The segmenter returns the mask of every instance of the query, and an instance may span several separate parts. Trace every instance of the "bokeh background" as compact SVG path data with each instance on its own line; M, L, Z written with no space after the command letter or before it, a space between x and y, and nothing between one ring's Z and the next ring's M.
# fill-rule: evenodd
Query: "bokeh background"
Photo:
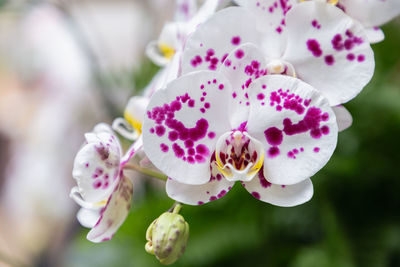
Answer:
M154 257L144 252L145 232L150 223L174 203L167 197L161 184L144 177L136 177L134 201L130 215L112 240L101 244L90 243L85 237L88 231L77 223L75 216L78 206L67 196L74 183L71 174L73 159L83 140L83 133L91 130L96 123L103 121L110 123L113 118L121 115L129 96L140 93L158 69L144 56L144 48L149 41L156 39L164 22L172 18L173 0L124 0L8 1L0 0L0 266L36 266L97 267L160 266ZM263 203L251 197L241 186L237 186L224 198L200 207L183 207L182 214L190 225L190 238L186 253L174 266L236 266L345 267L360 266L365 267L400 266L400 20L398 19L383 27L387 40L373 46L376 56L376 71L373 80L356 99L345 105L353 113L354 123L352 127L340 134L336 152L326 167L313 178L315 193L311 201L298 207L282 208Z

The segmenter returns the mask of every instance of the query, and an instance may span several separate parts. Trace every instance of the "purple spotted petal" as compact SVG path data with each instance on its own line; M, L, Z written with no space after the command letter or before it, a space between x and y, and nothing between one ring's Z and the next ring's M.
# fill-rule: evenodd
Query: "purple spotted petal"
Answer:
M107 199L119 181L120 166L121 148L117 137L103 127L103 126L99 127L96 127L95 132L89 133L85 135L87 142L76 155L73 171L73 176L76 180L79 188L79 192L84 200L85 201L95 203Z
M143 125L143 134L144 150L147 156L158 169L176 181L188 184L204 184L210 179L210 161L211 155L215 149L215 143L220 135L230 130L229 117L227 104L223 100L228 99L231 93L231 86L224 76L216 72L202 71L183 76L170 83L165 90L158 91L151 99Z
M291 185L278 185L268 182L265 178L263 174L263 169L261 169L259 173L252 181L243 183L243 185L248 192L252 194L252 196L260 200L277 206L286 207L290 207L302 204L310 200L313 194L313 186L311 180L307 179L299 183Z
M257 28L262 31L264 40L263 47L265 52L271 59L278 58L283 54L286 42L285 30L286 26L285 18L287 13L293 6L297 4L297 0L235 0L239 5L245 7L253 12L258 24Z
M111 239L115 233L122 224L126 218L128 214L130 209L133 190L133 186L130 180L124 177L121 181L116 189L109 198L107 203L103 210L100 213L100 218L92 229L87 235L87 239L95 243L106 241Z
M182 70L183 74L198 70L216 70L225 60L229 53L239 45L249 42L256 44L260 43L260 37L259 33L256 29L256 24L254 16L249 10L239 7L230 7L216 13L208 20L204 23L200 25L187 41L185 47L182 64Z
M339 0L338 6L341 8L349 15L353 18L361 22L365 27L369 27L380 26L388 22L400 14L400 1L396 0Z
M254 44L247 43L239 46L231 52L219 68L219 72L226 76L232 86L232 93L229 98L231 103L229 112L232 114L231 119L232 119L231 124L233 128L239 127L241 123L247 121L250 104L248 94L247 92L248 88L254 80L267 74L266 68L265 55Z
M356 96L370 80L374 71L374 55L362 25L345 14L335 6L315 1L308 1L295 6L287 13L286 20L287 27L286 31L288 39L287 46L283 59L293 65L299 78L321 91L323 95L327 98L332 106L347 102Z
M249 90L251 105L249 120L247 125L249 134L264 144L265 149L264 168L264 175L271 183L285 185L295 184L309 178L325 165L331 156L336 146L338 129L334 113L330 107L328 101L309 85L298 79L287 76L275 75L268 75L260 78L252 84Z

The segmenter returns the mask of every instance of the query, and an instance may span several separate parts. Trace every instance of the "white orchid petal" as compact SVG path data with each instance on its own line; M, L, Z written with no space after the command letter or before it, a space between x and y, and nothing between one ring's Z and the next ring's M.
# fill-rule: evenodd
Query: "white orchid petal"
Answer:
M210 158L219 135L230 130L229 115L225 105L221 104L221 99L227 99L231 91L229 82L221 75L215 72L204 71L190 74L180 77L169 84L166 89L156 92L149 103L147 115L144 120L143 133L144 151L155 166L167 175L177 181L189 184L201 184L207 182L210 176Z
M277 206L286 207L290 207L302 204L310 200L313 194L313 186L311 180L307 179L299 183L291 185L279 185L268 182L265 178L263 174L263 170L260 170L256 178L249 182L244 182L243 185L248 192L252 194L252 196L260 200Z
M247 125L249 134L264 144L265 149L264 170L264 175L271 183L288 185L298 183L312 176L327 163L336 146L338 129L335 115L326 99L319 94L314 88L298 79L287 76L277 75L268 75L258 79L250 86L249 90L251 105L249 120Z
M214 159L211 164L211 177L207 183L200 185L191 185L180 183L171 179L168 179L166 185L166 190L169 197L177 201L190 205L199 205L207 203L218 199L226 195L227 192L231 189L234 184L234 182L226 180L216 167Z
M380 42L384 40L385 38L384 32L380 28L376 27L370 27L372 28L367 28L365 29L368 40L371 44L379 43Z
M225 60L223 65L221 64L218 71L227 77L232 86L232 94L229 98L230 102L229 109L229 113L232 114L231 119L231 124L233 128L239 127L241 123L247 121L250 105L247 89L254 80L267 74L265 56L261 50L260 50L254 45L250 43L246 43L237 47L236 49L232 50Z
M126 218L128 214L130 209L133 190L133 186L131 182L128 178L124 177L121 180L121 181L116 189L111 195L106 205L100 213L100 217L96 224L87 235L87 239L95 243L103 242L111 239L115 233L122 224Z
M185 74L197 70L216 70L232 50L241 44L248 42L259 44L261 43L259 33L255 30L256 24L254 15L245 8L237 7L231 7L222 10L216 13L205 22L199 26L195 32L188 38L185 47L182 64L182 73Z
M95 209L90 209L82 208L78 211L77 215L77 219L82 226L88 228L93 228L99 219L100 218L100 214L101 208Z
M316 1L306 1L293 7L286 15L286 31L288 39L286 50L282 59L291 63L294 67L299 78L322 92L332 106L347 102L356 96L370 80L374 71L374 56L362 25L344 13L338 8L332 5Z
M365 27L369 27L380 26L388 22L400 14L400 1L396 0L339 0L340 7L344 9L346 13L355 19L361 22Z

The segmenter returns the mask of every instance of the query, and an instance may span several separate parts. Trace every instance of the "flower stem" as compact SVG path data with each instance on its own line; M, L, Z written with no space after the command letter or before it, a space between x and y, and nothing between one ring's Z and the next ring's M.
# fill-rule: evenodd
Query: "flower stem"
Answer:
M165 175L156 171L150 169L144 168L134 164L126 164L124 167L124 169L134 170L141 173L158 179L164 181L166 181L168 177Z
M177 214L179 213L182 207L182 204L178 202L176 202L174 207L172 213Z

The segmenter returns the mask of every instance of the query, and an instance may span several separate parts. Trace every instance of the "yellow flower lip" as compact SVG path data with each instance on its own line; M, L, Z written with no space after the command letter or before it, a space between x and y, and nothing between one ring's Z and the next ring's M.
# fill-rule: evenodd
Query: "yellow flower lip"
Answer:
M159 43L158 45L159 49L164 56L165 58L170 59L174 56L175 52L175 49L171 46L164 43Z
M224 150L226 153L223 152L219 149L217 149L215 154L216 160L215 164L219 171L223 174L226 179L231 180L238 180L249 181L256 175L263 165L264 159L264 153L263 149L258 149L254 150L254 153L257 152L259 156L251 160L250 152L248 147L251 140L255 145L257 142L257 148L261 145L257 141L246 134L236 131L237 132L225 134L222 139L222 145L227 138L231 138L231 144L227 146ZM221 154L225 158L223 159L221 158ZM240 151L239 154L236 152ZM247 146L247 148L243 147Z
M140 135L142 131L142 121L136 118L130 113L127 111L124 112L124 116L125 120L135 129L133 130L137 131Z

